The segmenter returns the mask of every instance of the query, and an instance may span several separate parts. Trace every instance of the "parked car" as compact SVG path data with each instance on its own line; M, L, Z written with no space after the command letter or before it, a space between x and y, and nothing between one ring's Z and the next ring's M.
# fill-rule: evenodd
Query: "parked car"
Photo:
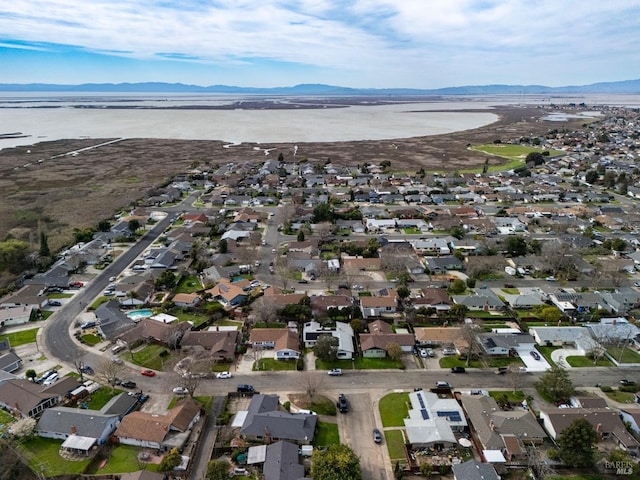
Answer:
M538 361L540 360L540 356L537 352L533 351L530 351L530 354L534 359Z
M251 393L251 394L255 393L255 388L251 385L243 384L239 384L237 387L237 392L240 393Z
M152 370L148 369L144 369L140 371L143 376L153 377L155 376L155 372Z
M419 350L419 355L424 358L428 357L427 349L421 348Z
M87 365L88 366L83 366L81 369L82 372L89 375L93 375L94 373L94 371L92 367Z
M502 367L498 367L496 371L496 374L503 375L507 373L508 373L508 367L504 366Z
M50 375L41 383L45 386L48 386L53 384L54 383L59 380L59 375L58 373L54 373Z
M112 357L112 362L116 364L123 364L123 360L121 358L117 357Z
M466 373L466 371L465 367L455 366L451 368L451 372L454 373Z
M342 376L342 369L340 368L335 368L328 371L328 375L333 376Z
M426 352L428 357L435 357L435 353L433 349L431 348L426 348Z
M338 398L337 407L340 413L347 413L348 411L348 403L345 395L341 393Z
M136 383L132 381L124 381L119 384L124 388L126 388L131 389L136 388Z
M222 371L224 372L219 372L216 374L216 378L219 379L227 379L232 378L232 376L231 372L227 371Z
M176 387L172 390L174 394L179 395L185 395L189 393L189 391L187 388L183 387Z
M302 284L306 284L309 282L305 279L302 279L298 281L298 283Z
M443 351L443 355L447 356L456 355L457 353L457 351L455 349L451 348L444 348Z
M620 382L621 386L632 386L636 385L636 382L631 380L625 379L620 380Z
M62 306L62 303L60 301L54 300L49 300L48 302L49 306L53 306L57 307Z
M437 381L436 384L436 388L448 388L448 389L452 388L450 384L448 382L444 381Z
M382 442L382 436L380 430L376 428L374 428L373 431L373 437L374 443L379 444Z
M547 281L551 282L555 282L556 280L557 279L553 276L548 276L544 279Z

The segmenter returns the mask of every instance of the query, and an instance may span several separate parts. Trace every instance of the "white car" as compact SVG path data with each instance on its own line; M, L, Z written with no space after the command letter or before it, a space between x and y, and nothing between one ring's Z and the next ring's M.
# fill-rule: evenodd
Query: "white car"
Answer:
M232 378L232 374L228 371L223 371L225 372L219 372L216 374L216 378L219 379L227 379Z
M342 372L341 368L335 368L328 371L328 375L333 376L342 376Z
M174 388L173 389L173 393L179 395L185 395L189 393L189 391L187 388L183 387L176 387Z

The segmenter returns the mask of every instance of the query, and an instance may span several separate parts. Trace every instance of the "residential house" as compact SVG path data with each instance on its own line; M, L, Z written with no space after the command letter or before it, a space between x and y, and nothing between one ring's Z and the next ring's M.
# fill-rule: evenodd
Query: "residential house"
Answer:
M465 340L460 327L435 327L431 328L425 327L415 327L414 332L417 344L424 347L442 347L455 349L458 354L467 352L469 348L469 342Z
M630 431L638 437L640 434L640 405L631 405L620 408L620 415L622 420L625 425L629 425Z
M299 449L298 445L284 441L280 441L264 446L265 454L263 468L262 467L264 480L300 480L304 478L304 465L299 463Z
M18 306L13 306L4 308L0 308L0 328L29 323L33 311L41 308L35 305L20 305Z
M537 344L541 346L556 346L563 347L568 346L577 349L583 354L590 352L597 348L598 344L591 335L589 330L584 327L576 327L572 326L562 327L541 327L535 326L529 328L529 332Z
M634 455L638 454L640 444L627 430L619 415L617 410L609 408L568 408L550 407L540 411L539 416L542 424L552 439L557 440L562 433L574 422L579 419L584 419L588 421L596 431L600 439L611 439L616 442L618 446L628 451Z
M375 296L371 297L360 297L360 308L364 319L379 317L386 315L395 314L397 307L396 296Z
M446 289L442 288L428 288L430 287L421 289L422 295L421 297L411 299L411 303L416 309L423 308L433 308L437 311L448 311L451 306L451 300Z
M527 409L501 410L495 399L489 396L481 395L461 395L462 406L470 423L474 429L482 451L483 456L492 451L500 452L506 461L523 461L526 457L526 447L532 443L540 445L548 437L531 411Z
M454 480L499 480L502 478L497 473L493 465L489 463L482 463L474 459L472 459L465 462L452 465L452 469Z
M187 396L179 401L167 414L161 415L149 412L135 411L124 417L114 434L120 444L157 449L161 451L167 451L173 448L182 449L189 437L192 429L202 415L201 404L191 397Z
M186 308L193 308L197 306L201 303L202 299L197 293L193 292L194 293L179 293L175 295L172 299L172 301L176 306Z
M425 257L424 261L426 270L434 274L440 274L444 273L449 270L463 270L464 266L462 262L456 257L451 255L440 257Z
M125 313L120 310L120 305L117 300L112 300L102 304L96 309L95 314L97 322L97 330L99 335L106 340L114 341L117 337L136 326L136 322L128 317Z
M287 440L296 442L300 444L312 444L318 415L303 413L292 413L279 409L279 396L258 394L252 397L241 427L241 433L253 439L263 440L267 443L279 440Z
M168 323L160 322L148 318L144 318L133 328L118 336L116 340L131 345L140 340L144 340L145 342L158 344L171 347L177 346L185 332L191 329L191 324L187 322L177 322Z
M313 316L326 316L328 309L334 309L341 310L352 307L353 303L353 298L346 295L313 295L310 300Z
M477 335L478 341L488 355L499 356L507 356L519 349L534 349L535 341L531 335L522 333L518 334L506 333L492 333L481 333Z
M324 327L317 321L305 322L303 329L303 342L305 348L314 348L318 338L323 335L329 335L338 339L338 343L336 355L337 359L353 359L355 351L354 344L354 333L350 324L342 322L335 322L335 327Z
M301 353L297 334L288 329L268 328L255 328L251 330L249 341L252 348L257 349L273 349L275 352L275 358L279 360L294 359L298 359Z
M193 348L194 349L201 349L209 353L211 358L223 361L229 361L235 358L236 345L239 332L235 329L231 330L224 330L216 330L198 331L190 330L185 333L180 342L182 350Z
M20 418L31 417L38 417L43 411L56 405L60 402L61 398L59 394L48 392L46 388L41 385L25 379L11 379L0 384L0 407L13 414L13 416Z
M401 348L403 352L411 352L415 344L415 338L413 334L407 333L394 333L392 327L387 323L382 320L376 320L368 324L369 333L362 333L359 335L360 341L360 346L363 357L376 358L383 358L387 356L388 345L392 343L398 344Z
M248 294L241 287L226 279L222 279L217 285L205 292L211 294L211 299L219 302L226 307L231 307L239 305L247 298Z
M453 295L452 299L455 304L465 305L470 311L501 311L505 308L505 304L492 292L489 289L477 291L475 295Z
M420 390L409 394L411 405L408 414L408 418L404 419L405 428L407 433L407 441L414 449L427 447L439 450L454 447L457 443L455 433L465 431L467 427L467 422L461 407L455 399L449 398L440 398L437 394Z
M17 370L22 366L22 359L15 353L14 349L11 348L9 339L5 339L0 341L0 370L9 373L15 372Z
M353 257L343 256L342 261L343 271L347 273L356 273L362 271L377 271L381 270L381 262L380 258L373 258Z

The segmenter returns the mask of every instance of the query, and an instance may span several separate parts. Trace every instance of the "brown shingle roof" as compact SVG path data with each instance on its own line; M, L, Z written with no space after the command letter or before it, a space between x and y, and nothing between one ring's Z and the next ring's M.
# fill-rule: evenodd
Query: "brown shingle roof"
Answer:
M166 415L154 415L147 412L135 411L124 417L114 434L116 437L130 438L159 443L163 441L169 430L170 420Z

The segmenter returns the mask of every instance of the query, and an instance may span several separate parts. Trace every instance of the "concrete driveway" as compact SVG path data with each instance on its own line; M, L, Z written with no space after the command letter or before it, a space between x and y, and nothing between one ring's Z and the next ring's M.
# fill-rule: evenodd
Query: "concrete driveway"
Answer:
M550 369L551 366L546 360L542 354L533 348L527 347L519 347L515 349L521 359L525 364L528 372L544 372ZM533 349L539 354L540 360L537 360L533 358L530 353Z

